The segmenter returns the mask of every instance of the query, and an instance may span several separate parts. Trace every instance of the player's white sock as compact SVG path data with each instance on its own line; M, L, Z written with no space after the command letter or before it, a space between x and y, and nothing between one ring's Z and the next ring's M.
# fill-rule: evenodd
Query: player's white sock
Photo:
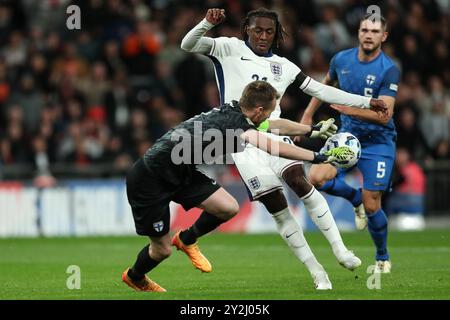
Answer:
M307 195L302 198L307 212L317 227L323 234L326 238L332 247L333 252L336 257L341 260L342 255L348 251L343 242L341 236L337 227L333 216L327 202L320 192L319 192L313 187L311 191Z
M324 271L324 269L320 263L317 260L311 250L304 236L302 229L290 212L288 207L272 215L276 223L277 229L281 236L301 262L304 263L307 268L311 274L315 274L317 272Z

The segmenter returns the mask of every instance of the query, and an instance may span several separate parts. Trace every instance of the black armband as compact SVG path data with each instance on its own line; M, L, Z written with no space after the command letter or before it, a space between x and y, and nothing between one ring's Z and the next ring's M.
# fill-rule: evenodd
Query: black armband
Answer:
M294 84L299 87L300 87L308 76L306 75L301 71L302 72L298 73L294 81Z

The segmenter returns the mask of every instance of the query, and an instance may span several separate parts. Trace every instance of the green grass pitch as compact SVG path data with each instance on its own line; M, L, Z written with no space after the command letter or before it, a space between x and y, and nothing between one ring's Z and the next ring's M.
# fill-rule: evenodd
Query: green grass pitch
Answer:
M126 299L175 300L179 299L200 300L206 299L239 300L355 299L450 299L450 230L436 230L432 231L406 233L394 232L389 233L389 244L393 268L392 274L381 275L381 289L367 289L367 267L373 263L374 250L367 231L342 233L344 241L363 261L363 265L354 272L347 271L337 263L324 237L319 232L310 232L305 235L313 251L328 273L333 285L333 291L320 292L315 290L311 278L306 269L294 256L278 234L249 235L237 234L211 234L201 239L201 249L213 264L213 273L203 274L194 268L182 252L174 250L172 256L150 273L150 277L168 290L165 294L135 292L121 282L121 272L133 262L137 253L146 243L145 237L47 238L25 239L0 239L0 299ZM69 276L66 272L69 265L78 265L81 271L81 289L70 290L65 285Z

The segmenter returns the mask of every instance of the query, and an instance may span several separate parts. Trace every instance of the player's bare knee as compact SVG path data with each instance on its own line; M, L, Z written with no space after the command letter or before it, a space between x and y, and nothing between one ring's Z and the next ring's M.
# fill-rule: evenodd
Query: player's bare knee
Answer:
M380 203L375 199L371 198L364 198L363 201L364 206L366 213L366 214L371 215L378 211L381 207Z
M293 166L287 169L283 174L283 178L288 185L299 197L303 197L305 195L310 191L312 186L306 177L302 166L298 165L299 166Z
M382 193L381 192L364 190L363 193L363 202L365 210L368 215L370 215L380 210L381 206L381 197Z
M316 173L310 173L309 178L310 183L315 187L318 188L322 187L323 185L326 181L326 179L324 179L323 175Z
M226 220L228 220L234 217L239 211L240 210L238 202L235 200L234 200L229 203L228 202L228 207L226 208L225 213Z
M208 213L212 214L218 218L225 221L229 220L235 216L239 211L239 205L237 201L233 198L221 204L221 206L216 208L217 209Z
M172 252L172 248L169 243L164 245L152 246L150 249L150 255L152 258L153 259L157 261L161 261L166 259L170 256Z
M288 206L287 201L282 191L280 190L276 190L268 194L262 196L258 198L258 202L259 200L265 206L268 211L272 214L276 213L284 209Z

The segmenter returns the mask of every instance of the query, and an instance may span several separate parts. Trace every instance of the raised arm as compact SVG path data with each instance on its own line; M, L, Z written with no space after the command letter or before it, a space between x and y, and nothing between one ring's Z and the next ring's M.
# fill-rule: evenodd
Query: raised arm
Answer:
M186 51L191 52L206 54L210 52L214 44L214 40L209 37L204 37L204 34L216 25L221 23L225 18L225 9L218 9L214 8L207 11L205 18L186 34L181 43L181 48Z

